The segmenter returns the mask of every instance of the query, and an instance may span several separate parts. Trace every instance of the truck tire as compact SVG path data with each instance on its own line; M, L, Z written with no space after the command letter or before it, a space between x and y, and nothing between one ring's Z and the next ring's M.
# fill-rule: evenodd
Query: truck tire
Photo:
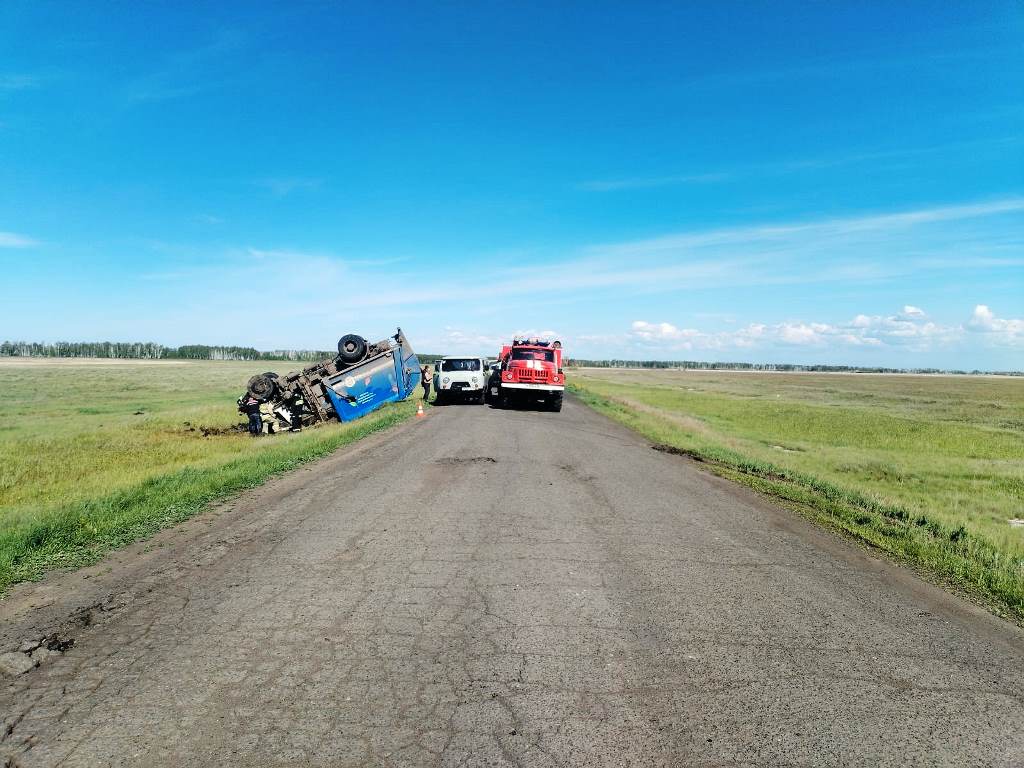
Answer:
M279 374L276 373L271 371L267 371L269 372L265 372L261 375L272 379L280 379Z
M338 354L340 359L345 363L350 365L360 362L365 358L367 351L367 343L364 338L355 334L346 334L338 340Z
M560 393L552 397L549 407L552 411L556 412L560 412L562 408L563 399L563 395Z
M272 378L263 374L251 377L247 385L247 391L249 396L261 403L266 402L273 398L277 391L277 382Z
M484 401L496 407L499 399L499 395L493 393L492 389L498 389L500 393L500 377L495 375L493 373L488 378L485 385Z

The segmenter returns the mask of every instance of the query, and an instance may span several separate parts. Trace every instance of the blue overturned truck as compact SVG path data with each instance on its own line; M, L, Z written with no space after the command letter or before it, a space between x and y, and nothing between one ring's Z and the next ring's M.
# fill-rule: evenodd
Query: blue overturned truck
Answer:
M399 327L396 334L375 343L369 343L362 337L352 333L342 336L338 343L338 354L300 370L281 376L271 372L255 375L248 381L246 394L260 403L268 403L280 427L294 427L296 418L305 426L336 419L345 422L360 418L387 403L406 399L421 382L420 365L413 349Z

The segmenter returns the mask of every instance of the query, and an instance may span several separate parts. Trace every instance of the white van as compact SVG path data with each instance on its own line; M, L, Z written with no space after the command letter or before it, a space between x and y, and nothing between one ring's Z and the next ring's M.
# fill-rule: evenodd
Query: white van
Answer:
M433 386L436 393L436 401L441 403L457 399L483 403L486 388L488 372L484 358L458 356L447 356L436 361L433 381Z

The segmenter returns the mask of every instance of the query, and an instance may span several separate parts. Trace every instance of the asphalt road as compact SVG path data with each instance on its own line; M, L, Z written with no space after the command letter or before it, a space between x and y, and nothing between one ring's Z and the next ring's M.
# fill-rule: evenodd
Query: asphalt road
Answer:
M630 433L570 400L561 414L498 411L482 406L433 408L428 416L272 482L94 568L18 588L0 607L4 646L48 632L78 609L59 635L75 644L28 673L3 680L1 753L17 766L176 765L614 766L757 765L1024 765L1024 632L680 458L659 453Z

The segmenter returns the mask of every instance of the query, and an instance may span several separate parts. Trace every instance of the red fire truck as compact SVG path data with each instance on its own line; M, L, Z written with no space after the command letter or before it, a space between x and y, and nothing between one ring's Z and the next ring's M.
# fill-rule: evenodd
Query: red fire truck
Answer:
M510 345L503 346L497 363L493 368L489 381L488 391L489 399L501 407L511 407L518 404L534 403L554 411L561 411L565 381L562 365L562 344L558 341L542 341L536 338L524 339L514 339Z

